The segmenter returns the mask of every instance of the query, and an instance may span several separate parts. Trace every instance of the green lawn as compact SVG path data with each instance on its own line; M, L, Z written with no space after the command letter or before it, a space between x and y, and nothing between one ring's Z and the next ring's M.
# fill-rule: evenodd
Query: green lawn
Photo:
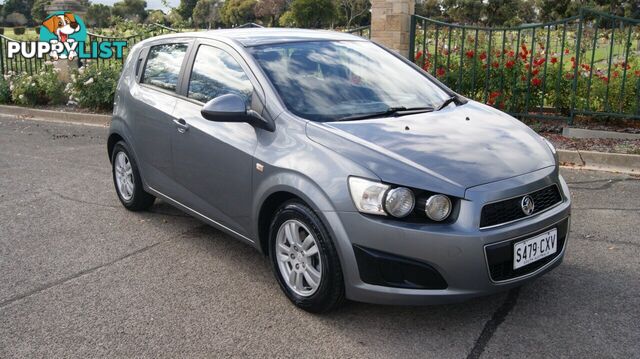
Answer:
M33 27L31 28L26 28L25 30L25 34L21 35L16 35L14 32L14 28L8 27L3 27L4 31L3 34L4 36L14 40L23 41L29 41L36 40L38 39L38 35Z

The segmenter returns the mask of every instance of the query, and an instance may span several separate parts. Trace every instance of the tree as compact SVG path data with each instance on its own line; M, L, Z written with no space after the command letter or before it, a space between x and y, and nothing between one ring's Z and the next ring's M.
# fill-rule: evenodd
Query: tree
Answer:
M220 16L223 22L228 26L236 26L255 21L255 13L254 8L258 0L226 0L220 12Z
M183 19L186 20L191 19L193 15L193 12L198 0L180 0L180 4L177 9L177 10Z
M5 21L5 23L11 26L24 26L28 21L25 15L21 13L15 12L13 12L6 16Z
M254 10L256 18L260 19L269 26L273 26L278 23L280 16L284 13L287 2L286 0L261 0L256 3Z
M167 19L173 28L179 28L184 27L185 23L184 19L182 17L177 9L172 9L167 16Z
M151 10L149 11L146 19L145 22L149 24L159 24L164 25L165 23L165 15L163 11L161 10L155 9L157 10Z
M278 21L279 26L286 27L295 27L296 25L296 21L291 11L286 11L286 12L282 14Z
M338 8L346 20L346 27L351 28L354 21L360 17L368 13L370 9L370 1L366 0L338 0Z
M448 21L464 24L475 24L480 22L484 5L483 1L473 0L444 0L442 4L444 8L444 14Z
M540 20L545 22L563 18L568 17L569 12L570 8L570 4L572 0L538 0L536 5L537 5L539 12L539 16Z
M34 0L5 0L2 12L2 14L5 20L5 23L8 23L10 15L14 13L19 13L23 15L27 20L27 22L31 20L31 9L33 5Z
M295 20L297 25L306 28L317 28L328 27L334 17L336 12L334 3L330 0L294 0L291 4L291 9L292 15Z
M93 4L88 7L87 12L85 18L87 25L92 27L101 28L108 27L111 23L111 9L109 6L102 4Z
M443 13L443 0L425 0L421 2L417 2L415 6L416 6L415 10L416 14L424 17L436 19L442 19Z
M45 8L50 4L50 0L35 0L31 8L31 14L33 21L37 24L41 23L45 20L48 15L48 13Z
M198 0L195 7L193 11L193 20L194 24L198 27L206 27L207 29L211 29L212 25L218 20L219 16L220 7L222 6L222 0Z
M116 16L136 22L143 22L147 15L146 9L146 1L142 0L124 0L119 2L114 3L112 10L112 16Z

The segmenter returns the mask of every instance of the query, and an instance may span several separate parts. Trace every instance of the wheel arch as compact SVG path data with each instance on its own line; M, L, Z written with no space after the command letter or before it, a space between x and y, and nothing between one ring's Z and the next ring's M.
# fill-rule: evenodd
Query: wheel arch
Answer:
M110 161L114 160L112 158L113 150L115 146L115 144L121 141L126 142L126 141L123 136L122 136L118 133L114 132L109 135L107 143L108 156Z
M311 181L309 179L297 176L293 173L281 173L269 178L263 180L255 191L257 200L254 212L254 217L256 220L255 232L258 244L257 246L263 254L268 255L269 230L274 214L282 204L292 199L297 199L306 205L318 215L330 232L331 226L328 220L324 217L323 211L334 211L333 207L327 195Z

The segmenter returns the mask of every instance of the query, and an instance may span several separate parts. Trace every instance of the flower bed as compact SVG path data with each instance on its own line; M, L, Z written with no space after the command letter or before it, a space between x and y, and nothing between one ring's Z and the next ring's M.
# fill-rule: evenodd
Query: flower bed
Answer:
M46 62L39 70L33 74L10 72L0 80L0 104L13 104L27 106L58 106L64 104L102 112L111 111L113 104L114 96L121 69L117 62L109 66L99 66L95 63L80 68L71 74L71 81L66 84L60 80L58 74L59 70L50 62Z
M458 29L442 29L437 33L432 30L422 30L416 37L417 50L414 56L414 62L456 91L468 97L514 114L535 113L569 116L575 100L574 113L590 115L596 112L607 115L637 117L640 112L640 59L633 39L640 39L640 34L627 27L614 33L609 29L584 28L580 51L576 52L576 33L538 29L542 34L533 39L532 32L523 30L516 36L512 33L496 31L492 34L485 29L476 34L472 29L465 33ZM628 32L631 40L626 42Z

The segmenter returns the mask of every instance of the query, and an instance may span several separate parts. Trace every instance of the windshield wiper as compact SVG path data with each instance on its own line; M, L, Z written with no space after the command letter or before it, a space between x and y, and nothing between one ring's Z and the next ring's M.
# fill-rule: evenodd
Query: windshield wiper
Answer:
M432 107L412 107L408 108L403 106L397 107L389 107L387 110L378 112L363 114L348 116L337 119L336 121L347 121L360 120L381 117L401 116L406 115L427 112L431 112L435 109Z
M457 105L460 105L465 103L459 96L455 95L453 95L446 99L436 110L436 111L440 111L451 103L453 102Z

